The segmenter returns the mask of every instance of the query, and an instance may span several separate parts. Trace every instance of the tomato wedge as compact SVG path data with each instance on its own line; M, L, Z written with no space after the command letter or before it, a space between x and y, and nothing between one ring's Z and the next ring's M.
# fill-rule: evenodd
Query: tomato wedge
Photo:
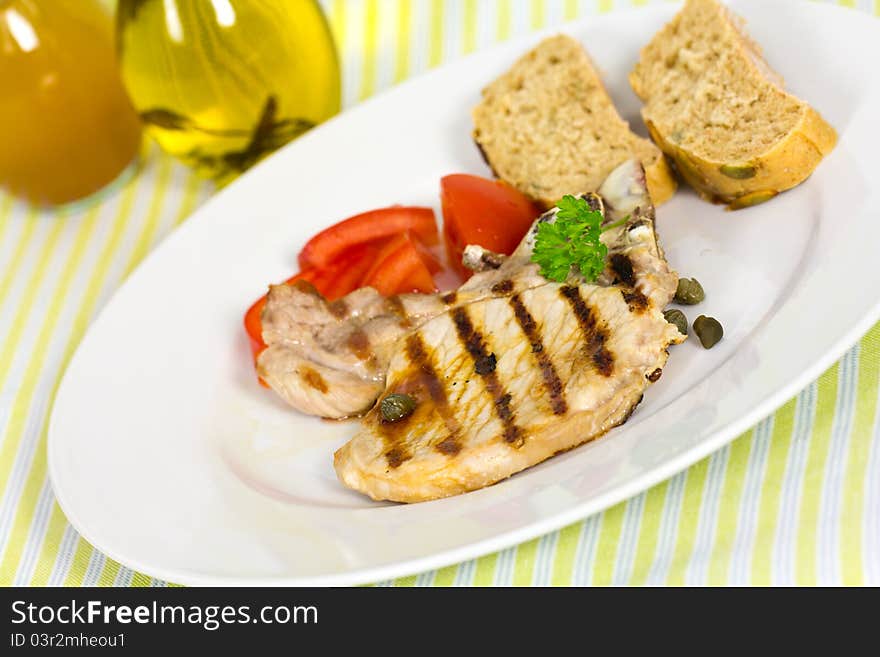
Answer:
M266 296L263 296L251 305L245 314L244 319L244 324L246 332L249 338L252 352L255 359L266 346L262 338L261 320L260 318L266 302Z
M536 217L540 214L540 210L530 199L514 188L503 182L466 174L452 174L441 178L441 199L444 224L444 241L450 265L466 279L473 273L460 264L463 251L468 244L476 244L492 251L509 255L523 238Z
M362 285L365 286L369 285L368 281L372 279L375 273L393 253L405 247L410 240L409 233L404 233L395 236L383 241L370 266L365 273L362 279Z
M333 301L346 295L361 286L361 282L377 256L379 248L376 244L369 243L356 246L346 251L329 267L321 271L328 272L329 280L323 288L316 286L328 300Z
M373 287L384 296L410 292L432 293L437 289L428 266L421 256L417 246L418 241L414 239L408 234L403 234L389 240L378 255L374 264L364 277L363 285Z
M408 231L414 235L423 243L427 245L437 244L439 240L434 212L431 208L410 206L393 206L359 214L336 224L320 232L308 241L299 256L300 268L325 267L332 263L344 252L354 246L393 236Z
M412 242L420 257L431 274L436 274L444 269L444 265L432 251L419 240L413 237Z

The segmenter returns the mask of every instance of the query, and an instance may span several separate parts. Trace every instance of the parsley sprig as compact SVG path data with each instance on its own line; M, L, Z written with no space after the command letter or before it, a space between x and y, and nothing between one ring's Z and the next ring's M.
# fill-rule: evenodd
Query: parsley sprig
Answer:
M544 222L539 224L531 260L540 265L541 274L548 279L561 282L567 278L574 266L588 282L594 282L604 269L607 255L607 247L600 239L601 234L605 231L622 225L628 217L607 226L602 226L603 214L599 211L591 209L586 200L566 194L557 204L558 211L554 223Z

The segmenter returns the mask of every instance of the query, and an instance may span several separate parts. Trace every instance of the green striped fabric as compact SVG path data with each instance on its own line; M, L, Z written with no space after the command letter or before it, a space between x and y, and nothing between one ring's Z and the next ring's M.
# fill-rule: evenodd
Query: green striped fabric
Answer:
M880 386L880 325L876 326L833 367L775 413L715 454L669 480L611 509L541 538L459 565L378 584L389 585L745 585L880 584L880 439L878 405ZM39 211L0 193L0 524L0 585L167 585L110 560L79 537L56 504L47 475L45 443L48 416L62 372L91 321L117 287L149 251L209 196L214 189L149 143L144 145L141 162L96 199L59 212ZM666 1L658 0L324 0L342 55L346 107L409 77L505 39L588 15ZM849 0L839 4L880 16L880 0Z

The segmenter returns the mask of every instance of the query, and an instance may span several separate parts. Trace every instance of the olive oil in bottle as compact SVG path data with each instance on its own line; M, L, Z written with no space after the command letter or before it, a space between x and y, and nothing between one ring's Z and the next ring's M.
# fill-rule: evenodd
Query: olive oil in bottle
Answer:
M333 39L317 0L119 0L117 11L117 47L124 84L147 129L163 148L222 185L269 153L340 110L339 66Z
M113 26L111 13L97 0L55 0L51 2L35 2L31 0L0 0L0 193L5 189L36 204L59 205L78 200L95 192L115 178L135 159L141 144L141 122L131 106L113 58Z

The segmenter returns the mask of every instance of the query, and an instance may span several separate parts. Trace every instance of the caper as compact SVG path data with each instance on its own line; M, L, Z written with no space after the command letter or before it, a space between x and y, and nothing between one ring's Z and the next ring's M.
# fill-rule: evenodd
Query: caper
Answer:
M416 401L409 395L397 393L393 393L386 396L380 403L380 410L383 422L396 422L409 416L414 410L416 406Z
M755 176L757 172L757 168L751 164L746 163L744 164L726 164L719 167L720 172L724 175L730 178L742 180L751 178Z
M776 196L778 192L774 190L761 190L752 192L736 198L731 201L727 206L729 210L736 210L760 204L769 200Z
M707 349L711 348L721 340L723 336L723 328L718 320L714 318L701 315L693 322L693 328L703 347Z
M674 324L682 335L688 335L688 320L682 311L677 309L668 309L663 312L664 317L668 323Z
M701 302L705 299L705 293L700 283L694 278L679 278L676 292L674 298L674 302L686 305L694 305Z

